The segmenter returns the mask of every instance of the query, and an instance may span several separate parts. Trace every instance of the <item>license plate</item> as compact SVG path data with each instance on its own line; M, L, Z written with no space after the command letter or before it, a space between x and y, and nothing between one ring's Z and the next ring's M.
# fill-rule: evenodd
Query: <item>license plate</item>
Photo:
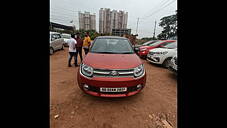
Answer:
M118 88L102 88L101 86L100 91L101 92L126 92L127 90L127 88L126 87Z

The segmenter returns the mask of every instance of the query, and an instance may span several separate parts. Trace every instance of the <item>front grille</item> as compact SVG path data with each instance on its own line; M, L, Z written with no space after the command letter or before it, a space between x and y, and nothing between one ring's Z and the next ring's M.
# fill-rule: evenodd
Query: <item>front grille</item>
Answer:
M130 86L132 87L127 87L127 91L125 92L101 92L101 93L106 94L124 94L130 92L137 91L137 87L135 86ZM95 92L100 93L100 91L100 87L90 86L89 84L89 89L87 90Z
M114 70L104 69L94 69L93 76L100 77L134 77L134 69L118 69ZM113 74L113 72L116 72L116 74Z

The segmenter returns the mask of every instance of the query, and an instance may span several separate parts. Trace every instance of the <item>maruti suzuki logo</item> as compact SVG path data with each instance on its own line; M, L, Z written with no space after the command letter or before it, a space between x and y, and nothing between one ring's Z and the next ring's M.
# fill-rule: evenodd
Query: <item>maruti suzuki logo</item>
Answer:
M119 75L118 74L118 72L116 71L112 71L111 70L110 75L115 76Z

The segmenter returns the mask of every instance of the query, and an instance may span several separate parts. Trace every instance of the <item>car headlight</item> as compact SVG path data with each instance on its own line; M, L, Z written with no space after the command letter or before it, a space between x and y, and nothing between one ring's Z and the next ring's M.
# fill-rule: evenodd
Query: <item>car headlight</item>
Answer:
M83 64L82 63L80 69L82 74L88 77L91 77L93 74L93 68L87 65Z
M142 63L141 65L135 68L134 69L134 75L135 77L139 77L143 75L144 71L144 67Z

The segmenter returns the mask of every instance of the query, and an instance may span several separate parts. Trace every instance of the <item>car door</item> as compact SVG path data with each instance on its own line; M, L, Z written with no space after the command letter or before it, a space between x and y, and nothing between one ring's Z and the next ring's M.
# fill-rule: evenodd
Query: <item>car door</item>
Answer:
M57 49L60 49L60 35L58 33L57 36L56 45Z
M59 35L58 34L54 34L55 39L53 43L54 43L54 47L56 47L53 49L58 50L59 48Z
M63 40L64 42L63 37L62 39L60 34L58 34L57 37L58 38L57 41L57 45L58 49L61 49L63 44Z

